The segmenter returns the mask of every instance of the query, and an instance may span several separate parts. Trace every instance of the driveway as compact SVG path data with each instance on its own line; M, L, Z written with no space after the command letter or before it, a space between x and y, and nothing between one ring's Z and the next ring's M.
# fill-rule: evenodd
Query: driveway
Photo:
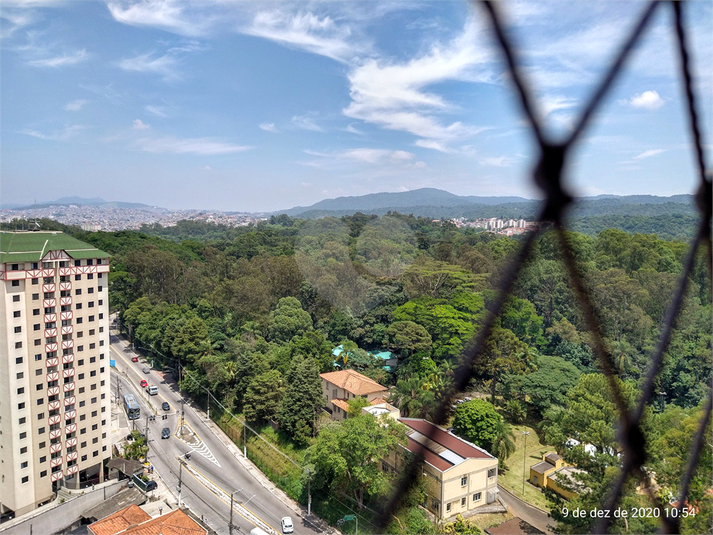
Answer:
M522 519L549 535L554 535L551 526L557 525L555 521L549 517L547 513L529 504L518 498L500 486L498 486L499 496L502 501L513 515Z

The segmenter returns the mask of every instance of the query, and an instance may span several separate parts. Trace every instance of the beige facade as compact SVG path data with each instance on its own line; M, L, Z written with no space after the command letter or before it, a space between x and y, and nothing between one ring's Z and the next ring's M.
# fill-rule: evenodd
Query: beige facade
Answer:
M0 236L0 512L14 511L16 517L51 499L59 485L74 488L103 480L102 463L111 457L109 351L108 255L60 232L3 232Z
M342 421L347 418L348 408L348 401L359 396L365 398L371 403L383 402L388 395L388 389L369 378L351 369L334 372L324 373L320 375L322 383L323 393L327 400L326 410L330 414L332 419Z
M408 445L392 453L382 461L382 468L387 471L396 471L402 468L404 450L424 455L423 473L426 483L426 497L423 506L438 518L447 519L458 514L463 514L493 502L497 499L497 487L498 459L487 452L432 423L422 419L402 418L397 420L407 426Z

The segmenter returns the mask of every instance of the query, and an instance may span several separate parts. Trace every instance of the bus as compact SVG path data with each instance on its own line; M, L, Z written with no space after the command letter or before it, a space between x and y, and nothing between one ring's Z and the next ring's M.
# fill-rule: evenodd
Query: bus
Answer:
M137 419L140 418L140 409L138 404L133 394L129 393L124 394L124 403L126 412L129 420Z

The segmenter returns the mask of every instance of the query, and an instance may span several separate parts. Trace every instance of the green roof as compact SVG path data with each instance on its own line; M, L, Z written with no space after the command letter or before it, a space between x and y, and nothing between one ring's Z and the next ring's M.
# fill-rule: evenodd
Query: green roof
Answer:
M61 232L50 231L16 232L1 231L0 236L0 263L39 262L49 251L64 250L72 259L103 258L109 258L109 254L81 241Z

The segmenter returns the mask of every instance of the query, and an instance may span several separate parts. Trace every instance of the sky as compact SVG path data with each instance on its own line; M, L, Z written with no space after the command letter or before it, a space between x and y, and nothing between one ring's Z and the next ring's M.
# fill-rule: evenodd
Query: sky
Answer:
M0 203L38 203L70 196L145 203L169 208L258 212L309 205L326 198L432 187L462 195L539 197L529 177L537 152L533 136L524 119L482 6L466 2L286 2L213 0L97 1L0 1ZM565 180L578 195L692 193L697 182L668 3L663 5L572 155ZM567 134L625 36L645 6L638 1L498 2L548 132L556 139ZM685 6L707 156L713 136L713 2L701 1Z

